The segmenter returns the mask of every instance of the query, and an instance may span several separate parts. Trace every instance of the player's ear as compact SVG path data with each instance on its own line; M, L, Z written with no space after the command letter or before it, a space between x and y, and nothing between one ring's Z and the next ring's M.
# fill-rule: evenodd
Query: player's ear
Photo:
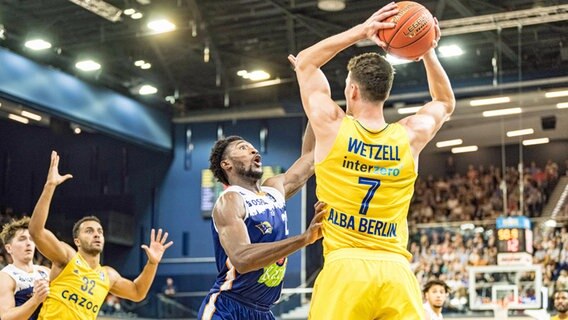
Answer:
M225 159L220 162L221 167L223 170L227 170L231 168L231 162L227 159Z

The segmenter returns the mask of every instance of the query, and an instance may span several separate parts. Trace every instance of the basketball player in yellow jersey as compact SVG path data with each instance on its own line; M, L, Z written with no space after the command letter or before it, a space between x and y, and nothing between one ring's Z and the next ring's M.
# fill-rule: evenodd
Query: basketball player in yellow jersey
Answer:
M149 246L141 245L148 257L148 262L139 276L133 281L124 278L113 268L100 265L100 255L104 246L104 236L102 227L98 218L91 216L85 217L76 222L73 228L74 243L77 247L77 251L67 244L58 240L54 234L45 228L45 226L52 197L57 186L73 176L68 174L61 177L58 170L59 157L54 150L51 155L51 162L45 186L36 206L29 224L29 231L39 251L52 262L49 294L42 307L38 319L62 319L87 320L95 319L105 298L109 292L117 296L134 301L140 301L145 298L156 274L157 268L165 250L172 245L172 241L166 244L168 233L162 233L161 228L157 233L152 229Z
M320 68L338 53L361 40L370 39L382 46L377 34L380 29L393 28L395 24L382 21L398 12L396 4L391 3L377 11L366 21L344 32L326 39L288 58L295 67L303 104L316 138L315 155L315 169L318 199L328 204L328 215L323 224L324 266L315 284L309 316L310 320L369 320L373 319L412 320L424 318L420 288L409 266L411 254L407 251L408 231L406 218L416 178L419 153L433 137L454 109L455 101L450 83L433 50L441 32L436 24L437 36L432 48L422 59L425 67L432 101L426 104L414 115L390 124L384 120L383 106L390 93L394 75L391 63L375 52L353 57L349 63L345 89L346 113L332 100L328 81Z

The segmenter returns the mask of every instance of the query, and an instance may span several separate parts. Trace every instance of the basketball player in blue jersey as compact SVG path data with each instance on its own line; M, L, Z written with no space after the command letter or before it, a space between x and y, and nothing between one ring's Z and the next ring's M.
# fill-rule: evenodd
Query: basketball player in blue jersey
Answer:
M26 217L18 220L14 220L4 225L0 234L5 249L12 259L12 263L3 268L0 272L0 319L5 320L25 319L36 320L41 304L46 298L49 292L49 284L48 282L50 270L46 267L33 264L33 260L35 251L35 244L30 235L28 229L30 218Z
M255 148L241 137L231 136L216 142L210 156L210 168L217 179L228 187L218 199L213 210L212 230L214 241L218 274L215 284L203 302L198 315L198 320L223 319L271 320L275 319L270 309L280 296L288 256L299 249L312 243L321 237L320 228L323 215L323 204L316 204L316 214L309 227L303 234L288 238L287 219L285 201L304 185L306 181L313 173L313 134L308 123L302 149L302 156L283 174L268 178L261 186L262 170L261 156Z
M329 37L289 58L295 67L303 105L314 131L316 142L314 153L317 198L328 205L322 228L325 264L315 283L310 309L309 320L323 320L424 319L424 313L419 285L409 265L407 213L414 188L420 152L433 137L455 108L455 100L449 80L434 51L441 32L435 22L436 37L431 49L422 57L432 100L424 105L416 114L390 124L384 120L383 106L390 93L394 75L393 68L385 58L374 52L353 57L349 63L345 90L346 112L341 109L332 98L329 84L321 68L338 53L362 40L369 39L384 47L377 35L379 30L396 27L394 23L384 22L388 17L398 14L397 4L390 3L379 10L363 23L337 35Z

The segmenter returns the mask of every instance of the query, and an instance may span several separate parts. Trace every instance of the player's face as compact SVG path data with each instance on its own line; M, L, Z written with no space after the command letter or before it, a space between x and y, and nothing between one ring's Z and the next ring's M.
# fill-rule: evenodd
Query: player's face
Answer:
M447 296L447 295L446 291L444 287L439 285L434 285L425 293L425 297L428 303L433 307L439 308L443 307L443 305Z
M85 252L91 254L98 254L102 252L104 245L104 236L102 226L98 222L94 221L86 221L81 223L79 230L79 235L76 241L77 246L81 248Z
M242 140L234 141L228 158L229 158L233 165L235 173L240 176L257 180L261 179L263 174L261 157L256 149L249 142Z
M561 313L566 313L568 310L568 292L559 292L554 295L554 306L557 311Z
M13 260L23 263L28 263L33 260L35 249L35 244L32 239L27 229L21 229L16 232L14 237L8 245L6 245L6 249L11 256Z

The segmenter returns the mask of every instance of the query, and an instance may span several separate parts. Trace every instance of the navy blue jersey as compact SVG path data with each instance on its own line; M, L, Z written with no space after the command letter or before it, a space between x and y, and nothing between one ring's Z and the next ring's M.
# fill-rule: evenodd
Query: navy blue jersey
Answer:
M280 297L287 261L286 256L275 263L258 270L242 274L237 273L235 268L231 263L225 251L221 245L214 221L212 221L212 229L218 273L216 281L210 293L220 292L246 304L263 308L270 308ZM258 194L237 186L228 187L224 192L235 192L241 195L245 206L246 214L244 220L251 243L267 243L287 239L288 233L286 207L284 196L276 189L269 187L261 187L263 192Z

